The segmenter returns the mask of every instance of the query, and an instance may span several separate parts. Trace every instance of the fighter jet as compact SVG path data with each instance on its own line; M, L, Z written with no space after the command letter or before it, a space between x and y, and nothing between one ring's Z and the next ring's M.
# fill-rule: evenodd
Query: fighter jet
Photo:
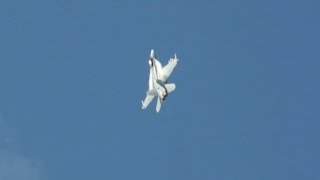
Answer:
M175 68L179 60L175 53L174 58L170 58L167 65L163 67L162 67L161 63L157 60L154 50L152 49L150 54L149 65L150 70L149 75L149 83L148 81L149 86L148 90L146 93L146 97L144 101L142 101L142 109L146 109L155 96L159 96L158 97L156 108L156 112L159 112L161 108L161 103L165 100L169 93L170 93L175 90L176 86L174 83L167 83L167 80Z

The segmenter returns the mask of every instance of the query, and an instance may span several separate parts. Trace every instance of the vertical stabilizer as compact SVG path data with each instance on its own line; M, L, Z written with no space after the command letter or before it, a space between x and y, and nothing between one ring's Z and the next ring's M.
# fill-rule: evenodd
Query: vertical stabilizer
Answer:
M159 96L158 98L156 107L156 111L158 114L161 108L161 101Z

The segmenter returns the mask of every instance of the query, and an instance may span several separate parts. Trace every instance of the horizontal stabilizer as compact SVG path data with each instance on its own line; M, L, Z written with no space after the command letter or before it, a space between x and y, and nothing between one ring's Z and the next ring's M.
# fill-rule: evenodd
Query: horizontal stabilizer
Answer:
M167 88L168 93L170 93L175 90L176 86L174 83L169 83L171 84L165 84L166 90Z

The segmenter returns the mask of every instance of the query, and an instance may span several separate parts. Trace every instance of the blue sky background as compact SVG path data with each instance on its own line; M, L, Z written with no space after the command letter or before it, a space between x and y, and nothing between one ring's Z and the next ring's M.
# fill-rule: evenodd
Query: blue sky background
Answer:
M319 105L320 95L319 66L320 16L319 1L274 0L268 1L143 1L63 0L5 0L0 3L0 180L28 179L32 180L145 179L204 179L244 180L320 179L320 122ZM155 49L160 62L165 63L176 52L180 60L176 69L168 81L176 83L177 89L168 98L158 115L155 111L155 102L151 103L147 110L142 111L140 102L146 95L148 75L148 59L151 47Z

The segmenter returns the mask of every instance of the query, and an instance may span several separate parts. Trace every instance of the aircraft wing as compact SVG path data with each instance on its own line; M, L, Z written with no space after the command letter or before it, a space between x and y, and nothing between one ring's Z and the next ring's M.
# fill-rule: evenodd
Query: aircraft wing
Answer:
M142 109L146 109L152 100L153 100L154 96L155 95L150 95L148 92L144 101L142 101Z
M169 77L175 68L177 64L178 60L179 61L176 56L175 54L175 58L170 58L169 62L168 63L165 67L164 66L162 70L163 76L163 81L166 81Z
M146 97L144 101L142 101L142 109L146 109L150 103L153 99L156 94L157 96L156 92L153 87L153 81L152 68L150 68L149 79L149 83L148 81L149 87L149 91L146 92Z

